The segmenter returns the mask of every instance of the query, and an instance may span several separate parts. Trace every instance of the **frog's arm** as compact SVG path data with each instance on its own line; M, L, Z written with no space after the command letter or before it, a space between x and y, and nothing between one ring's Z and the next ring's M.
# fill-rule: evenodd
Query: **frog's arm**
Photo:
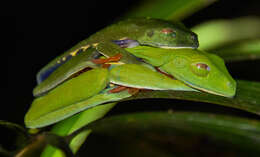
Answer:
M96 49L103 55L107 57L115 56L115 55L120 53L122 56L120 60L121 63L134 64L142 64L142 62L140 62L138 58L133 55L125 50L126 49L122 48L118 45L111 41L107 42L102 42L97 44Z
M67 81L61 85L52 90L45 95L35 99L31 105L31 106L25 117L25 123L27 127L38 127L50 124L59 121L76 113L79 112L77 108L72 105L90 97L97 94L107 86L108 80L108 70L103 68L96 68L98 69L93 69L81 74L77 77L71 79Z
M227 70L222 59L212 54L209 54L205 52L193 49L162 49L144 46L140 46L133 48L127 48L127 50L136 56L143 59L151 65L159 67L162 71L166 72L171 75L177 79L194 88L202 91L214 94L228 97L232 97L235 95L236 87L236 83L230 75Z
M109 76L110 82L123 86L142 89L161 90L171 90L190 91L197 91L186 85L180 81L166 76L156 71L151 67L146 67L141 65L131 64L123 64L125 65L120 65L115 67L111 69Z

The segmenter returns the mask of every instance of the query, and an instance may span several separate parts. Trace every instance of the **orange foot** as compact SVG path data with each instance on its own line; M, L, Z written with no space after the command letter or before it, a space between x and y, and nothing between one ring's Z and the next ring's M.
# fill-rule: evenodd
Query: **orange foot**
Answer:
M107 68L111 65L109 64L105 64L111 62L116 62L120 61L121 57L122 59L122 54L119 53L114 56L108 58L102 59L93 59L92 62L96 64L102 64L102 67Z
M137 94L138 93L140 89L136 88L134 88L123 86L119 86L113 89L109 90L109 93L116 93L126 90L128 90L128 93L132 95Z

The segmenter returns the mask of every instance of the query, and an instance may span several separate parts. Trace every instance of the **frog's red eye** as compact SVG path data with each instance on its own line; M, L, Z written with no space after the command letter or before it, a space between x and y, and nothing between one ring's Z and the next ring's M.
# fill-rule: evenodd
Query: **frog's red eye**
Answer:
M160 31L165 34L169 34L175 32L173 29L167 28L165 28Z
M197 63L196 66L198 69L203 69L209 71L210 71L210 69L208 65L206 64L201 63Z
M192 72L198 76L202 77L206 77L208 75L210 71L210 67L206 64L202 63L193 63L195 64L191 64L191 68Z
M164 35L170 36L174 38L176 37L176 33L173 29L169 28L165 28L161 30L161 33L166 34Z

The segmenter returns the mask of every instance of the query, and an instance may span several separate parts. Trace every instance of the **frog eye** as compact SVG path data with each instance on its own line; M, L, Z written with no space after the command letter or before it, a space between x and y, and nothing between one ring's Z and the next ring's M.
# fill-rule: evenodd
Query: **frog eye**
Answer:
M161 33L168 35L169 35L175 38L176 37L176 33L173 29L169 28L165 28L161 30Z
M192 64L191 67L193 72L197 75L202 77L206 77L209 73L210 72L210 68L207 64L201 63L195 63L197 64Z
M152 37L154 35L154 31L150 31L146 34L150 37Z

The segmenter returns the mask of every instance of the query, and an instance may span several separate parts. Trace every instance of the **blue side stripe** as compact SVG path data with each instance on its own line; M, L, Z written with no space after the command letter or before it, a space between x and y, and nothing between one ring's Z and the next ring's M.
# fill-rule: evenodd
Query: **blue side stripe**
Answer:
M70 54L64 58L66 58L65 60L61 60L63 59L61 58L59 63L57 63L54 65L50 67L44 71L40 72L37 76L37 83L39 84L49 77L52 73L62 65L68 61L73 57ZM82 52L84 51L81 49L80 48L76 54L77 55L81 53Z

